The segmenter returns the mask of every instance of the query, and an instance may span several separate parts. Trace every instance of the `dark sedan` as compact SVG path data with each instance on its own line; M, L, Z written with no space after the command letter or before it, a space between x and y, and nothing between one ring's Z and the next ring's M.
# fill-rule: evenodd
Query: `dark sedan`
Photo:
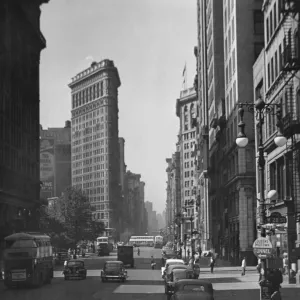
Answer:
M101 276L102 282L104 282L108 280L118 280L124 282L127 278L127 272L124 267L124 265L122 261L106 261L103 269L101 272Z
M166 295L173 293L173 271L176 270L180 269L183 270L192 270L186 265L173 265L169 266L164 277L165 285L165 294L168 294Z
M185 279L175 282L174 287L174 295L180 294L183 293L187 293L191 294L196 293L197 295L201 295L201 298L194 298L196 299L200 299L214 300L213 293L214 295L213 287L211 283L207 281L196 279ZM176 298L170 298L173 299L178 299Z
M84 262L85 261L72 259L68 261L66 266L63 272L65 281L66 280L73 279L86 279L87 273L87 271L84 265Z

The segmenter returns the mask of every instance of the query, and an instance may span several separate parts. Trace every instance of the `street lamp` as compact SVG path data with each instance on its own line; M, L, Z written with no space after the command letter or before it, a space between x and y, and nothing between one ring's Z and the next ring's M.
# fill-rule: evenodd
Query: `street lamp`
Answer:
M281 106L280 104L273 104L265 103L262 98L258 98L254 103L240 103L239 106L238 112L240 116L240 120L238 124L240 131L237 136L236 143L240 148L246 147L248 143L248 139L244 131L245 125L243 121L244 110L243 107L248 108L248 111L255 113L256 120L258 121L258 134L259 142L258 149L259 155L258 160L258 164L260 176L259 184L260 196L259 202L260 214L260 225L265 224L266 215L265 214L265 199L264 195L265 189L265 176L264 178L265 166L264 150L263 139L263 129L264 119L267 114L276 115L277 117L277 121L278 133L274 140L275 144L279 147L286 145L287 139L283 135L281 131L282 124L281 119L282 115ZM266 277L266 262L265 258L262 262L262 266ZM266 237L266 233L265 228L261 227L261 237ZM274 195L274 190L271 190L268 194L268 196L274 197L276 193Z

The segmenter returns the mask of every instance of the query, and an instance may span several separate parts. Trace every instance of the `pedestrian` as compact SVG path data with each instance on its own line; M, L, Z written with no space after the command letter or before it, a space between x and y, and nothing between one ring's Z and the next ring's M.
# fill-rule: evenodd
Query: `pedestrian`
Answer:
M262 279L262 266L261 259L258 259L258 263L256 267L257 271L259 275L259 280L258 281L259 283Z
M187 250L188 257L189 259L190 253L190 249Z
M156 265L155 260L153 256L151 256L151 266L152 270L154 270L155 266Z
M140 256L140 249L139 246L137 252L138 256Z
M289 270L288 261L288 256L285 252L283 255L283 275L287 275L289 271L287 270Z
M241 268L242 266L242 271L241 275L244 276L245 276L246 268L246 258L244 257L242 261Z
M211 256L210 261L210 266L209 264L211 271L212 274L214 272L215 260L213 256Z

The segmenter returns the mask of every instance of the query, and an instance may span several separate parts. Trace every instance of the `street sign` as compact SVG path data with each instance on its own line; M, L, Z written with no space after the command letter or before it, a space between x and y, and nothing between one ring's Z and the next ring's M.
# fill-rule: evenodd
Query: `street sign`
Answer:
M265 259L272 256L273 254L273 248L272 244L270 240L264 237L259 237L261 238L256 239L253 244L253 252L255 256L261 259Z
M285 223L287 222L287 218L284 216L283 216L278 212L272 212L270 216L266 218L267 223L271 223L280 224Z

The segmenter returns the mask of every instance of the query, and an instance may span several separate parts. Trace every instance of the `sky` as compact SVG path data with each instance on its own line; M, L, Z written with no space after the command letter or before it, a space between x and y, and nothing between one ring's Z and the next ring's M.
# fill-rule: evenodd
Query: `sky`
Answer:
M47 48L42 51L40 75L41 121L43 128L54 127L63 127L66 120L71 120L71 96L68 84L73 76L90 66L91 62L112 59L119 72L121 83L119 90L119 136L125 138L125 163L131 172L141 174L141 178L145 183L145 201L153 202L154 209L160 214L165 209L166 197L167 165L166 160L176 150L175 146L179 129L179 120L175 113L176 101L179 97L183 86L183 68L187 65L187 87L192 87L196 69L196 61L193 47L197 45L197 27L196 0L52 0L47 4L42 5L41 30L47 41Z

